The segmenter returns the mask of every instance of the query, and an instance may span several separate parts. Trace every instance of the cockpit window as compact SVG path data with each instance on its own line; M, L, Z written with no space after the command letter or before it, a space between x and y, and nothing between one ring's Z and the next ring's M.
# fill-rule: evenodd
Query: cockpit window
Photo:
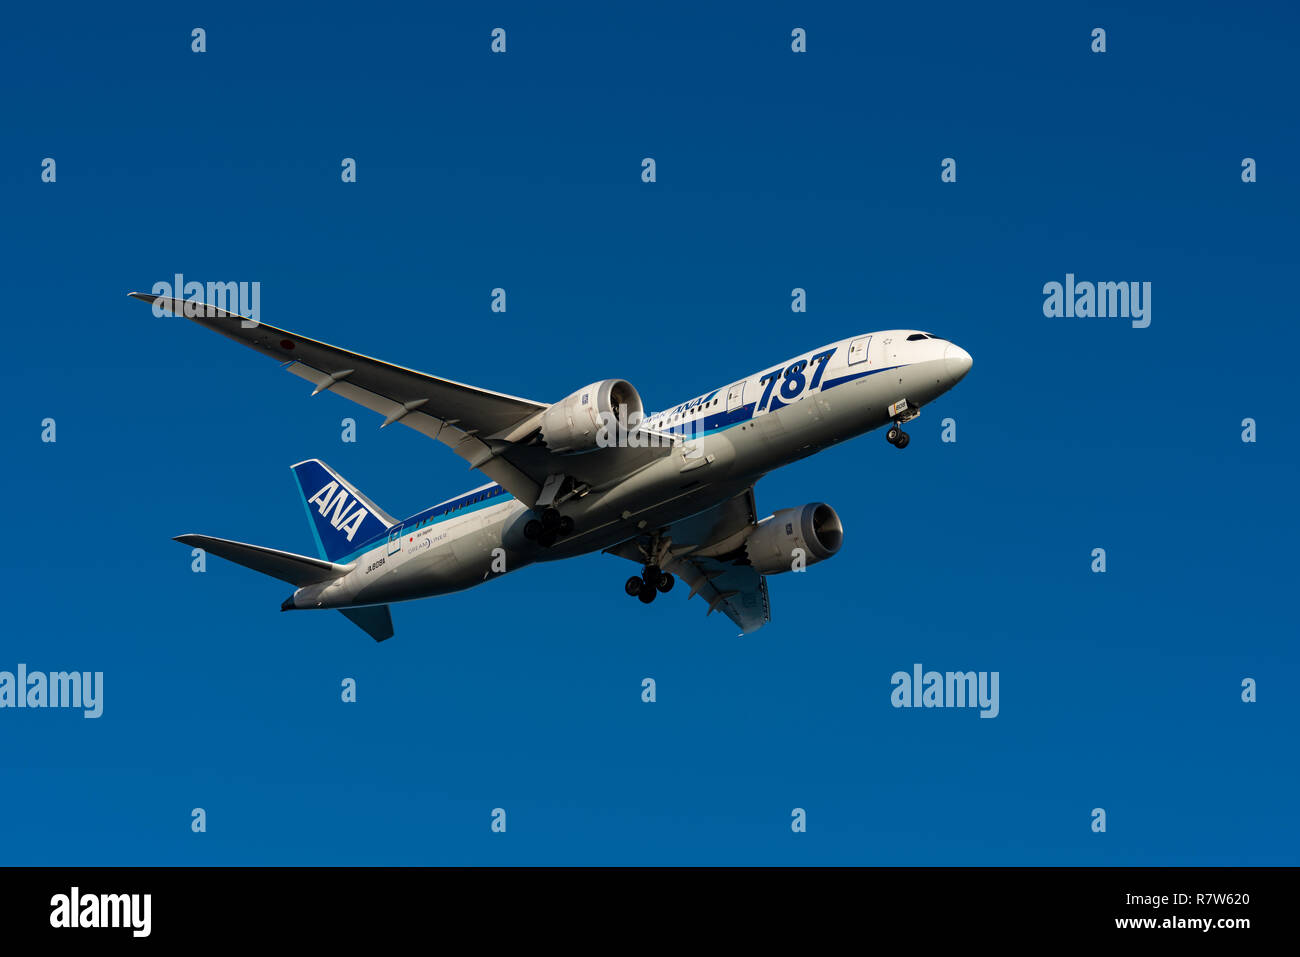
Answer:
M925 334L919 333L907 336L907 341L914 341L926 339L930 337Z

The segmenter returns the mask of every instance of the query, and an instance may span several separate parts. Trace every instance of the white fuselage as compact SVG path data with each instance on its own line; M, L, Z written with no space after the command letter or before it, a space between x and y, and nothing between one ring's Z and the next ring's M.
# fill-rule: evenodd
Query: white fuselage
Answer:
M402 601L460 590L539 561L559 559L601 550L703 511L739 493L769 471L844 440L883 426L898 417L895 404L904 399L910 411L929 403L955 385L971 367L971 356L950 342L909 329L859 335L813 350L643 419L648 433L670 447L645 467L607 488L595 488L562 504L562 512L574 520L575 532L547 548L525 537L523 527L535 512L492 482L419 513L396 526L384 539L359 544L358 552L340 561L352 568L343 578L298 589L291 602L294 608L335 608Z

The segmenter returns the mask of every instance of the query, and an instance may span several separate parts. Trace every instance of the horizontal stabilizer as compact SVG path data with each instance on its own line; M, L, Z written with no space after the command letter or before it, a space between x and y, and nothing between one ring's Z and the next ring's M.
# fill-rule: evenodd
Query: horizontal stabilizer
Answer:
M197 534L187 534L175 537L178 542L194 547L201 548L210 553L256 571L300 587L340 577L348 572L348 566L274 549Z
M364 631L376 641L382 641L393 636L394 630L391 619L390 609L389 605L378 605L339 609L341 613Z

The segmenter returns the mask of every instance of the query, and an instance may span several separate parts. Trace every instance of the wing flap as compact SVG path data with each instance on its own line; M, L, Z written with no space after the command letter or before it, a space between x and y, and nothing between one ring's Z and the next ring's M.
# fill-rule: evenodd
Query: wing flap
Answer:
M757 630L770 621L770 604L766 579L750 565L726 564L710 558L678 558L665 567L691 586L692 594L699 594L709 603L706 615L718 611L724 612L746 635Z

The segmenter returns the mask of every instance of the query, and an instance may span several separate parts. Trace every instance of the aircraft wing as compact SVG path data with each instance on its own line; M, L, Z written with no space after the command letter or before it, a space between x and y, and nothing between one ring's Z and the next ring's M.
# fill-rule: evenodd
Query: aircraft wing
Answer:
M758 630L770 620L769 596L765 577L748 565L731 564L708 558L681 559L670 565L670 570L691 587L691 595L699 594L709 602L708 614L721 609L741 630L742 635Z
M187 319L278 360L289 371L313 384L313 395L328 390L384 416L383 427L397 422L423 433L449 447L520 500L532 506L549 474L564 473L595 487L619 480L667 449L606 448L594 455L557 457L535 441L541 415L550 405L483 389L387 363L195 301L135 292L128 295Z
M709 604L707 614L721 610L747 635L770 621L770 603L765 577L757 572L744 556L744 539L758 519L752 485L739 494L714 507L670 525L661 532L659 567L671 572L690 588L689 599L699 595ZM645 560L646 540L632 539L606 551L643 564Z

